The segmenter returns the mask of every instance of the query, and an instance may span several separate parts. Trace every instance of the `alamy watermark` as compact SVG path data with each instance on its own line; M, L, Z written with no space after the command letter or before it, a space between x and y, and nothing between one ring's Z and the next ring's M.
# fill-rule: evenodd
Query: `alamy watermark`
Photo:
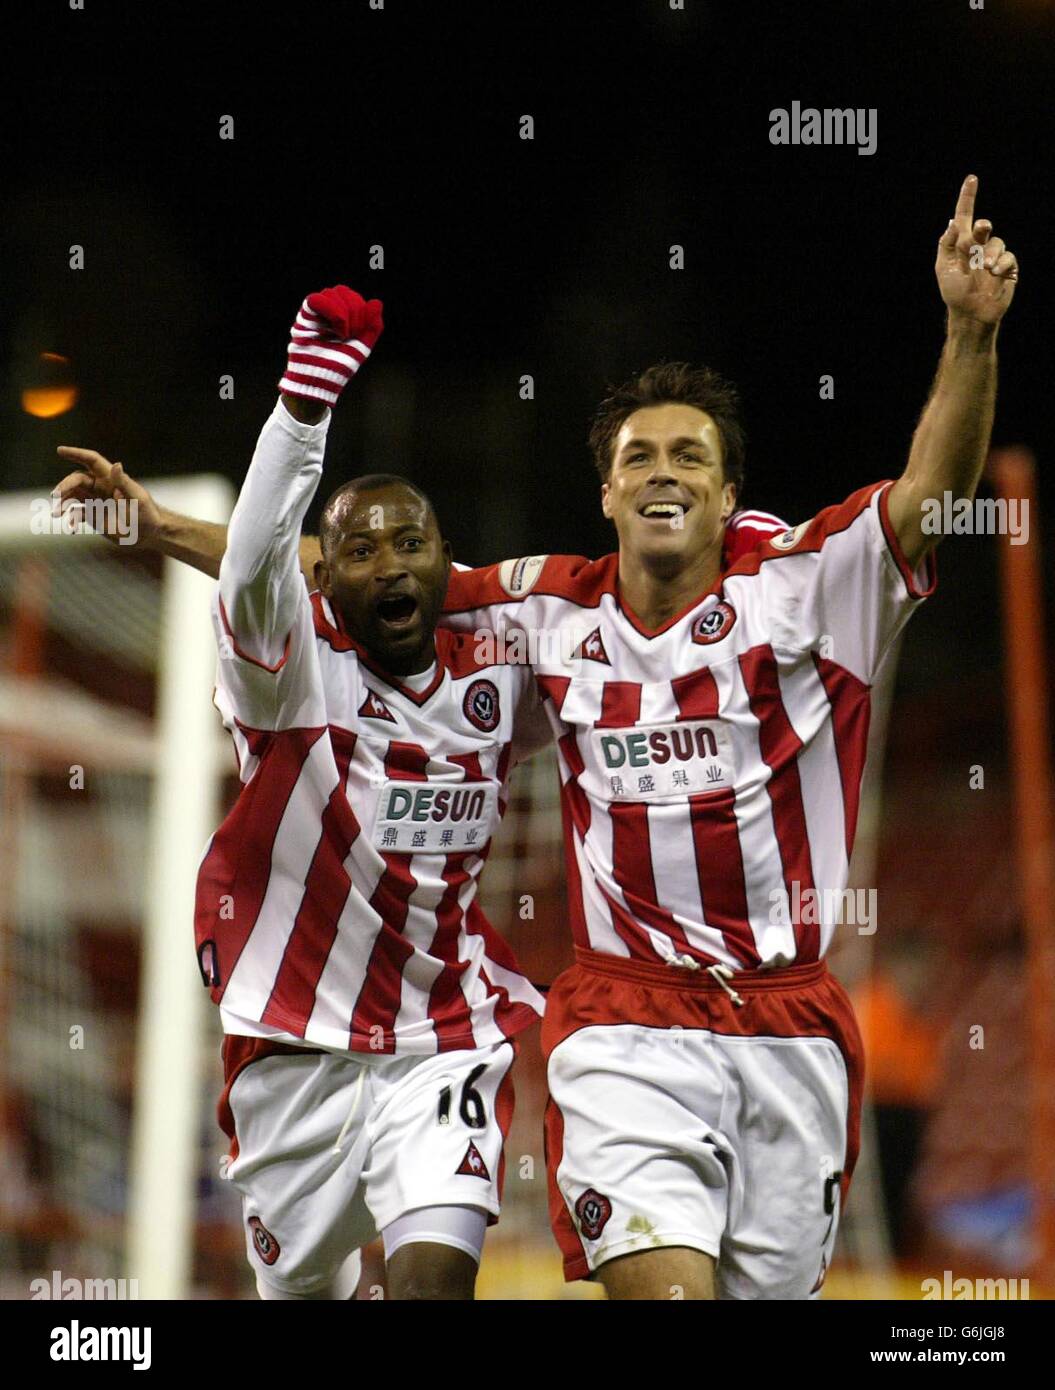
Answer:
M63 1276L60 1270L52 1270L49 1278L41 1276L30 1281L30 1300L94 1301L135 1300L139 1298L139 1279L112 1278L82 1279L71 1276Z
M944 1270L942 1278L930 1277L921 1281L922 1300L1030 1300L1029 1278L980 1278L954 1277L950 1270Z
M975 498L957 497L947 489L940 497L926 498L922 504L921 530L927 535L1008 535L1012 546L1028 543L1029 517L1029 499L995 497Z
M790 108L774 108L769 113L770 124L769 141L775 145L857 145L858 155L873 155L877 147L877 108L818 109L801 106L800 102L793 101Z
M481 665L575 665L585 657L596 659L590 647L592 636L585 637L568 628L547 628L543 629L513 629L505 633L481 629L474 634L474 656Z
M856 927L859 935L873 935L877 928L877 889L828 888L802 887L798 881L792 881L790 894L786 887L769 891L770 924L785 926L814 926L830 923Z
M152 1331L150 1327L107 1327L81 1326L78 1320L73 1320L69 1327L59 1326L52 1329L50 1357L53 1361L131 1361L135 1371L149 1369L151 1365L151 1339Z
M51 495L30 500L30 533L36 535L81 535L87 530L113 538L119 545L135 545L139 538L138 515L138 500L130 498L85 499L71 503L60 511L57 499Z

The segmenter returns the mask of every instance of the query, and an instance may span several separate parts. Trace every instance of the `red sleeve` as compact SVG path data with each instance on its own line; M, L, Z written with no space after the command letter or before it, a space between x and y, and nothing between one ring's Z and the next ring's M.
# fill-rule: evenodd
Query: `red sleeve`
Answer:
M589 606L594 606L603 592L614 592L618 568L617 556L611 555L594 562L580 556L554 555L524 557L473 570L451 570L443 612L445 616L478 610L485 607L514 605L533 595L565 598Z
M722 568L727 570L740 559L756 550L775 535L788 530L788 524L773 514L751 510L736 512L730 519L724 531Z

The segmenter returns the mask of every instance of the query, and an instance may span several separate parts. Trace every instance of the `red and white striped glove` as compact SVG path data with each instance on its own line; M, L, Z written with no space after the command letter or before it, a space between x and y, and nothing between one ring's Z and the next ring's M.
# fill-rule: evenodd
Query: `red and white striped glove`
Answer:
M333 408L345 386L370 354L383 329L382 302L376 299L368 301L347 286L339 285L309 295L302 305L291 331L291 340L287 349L287 367L278 385L281 391L293 396L322 402Z

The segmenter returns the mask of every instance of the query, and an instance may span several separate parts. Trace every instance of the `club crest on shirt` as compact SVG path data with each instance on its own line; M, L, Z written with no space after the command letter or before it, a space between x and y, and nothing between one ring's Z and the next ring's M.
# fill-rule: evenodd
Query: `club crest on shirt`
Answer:
M498 725L500 718L499 693L497 687L488 680L481 679L472 682L466 692L463 702L463 711L471 723L483 732L492 732Z
M700 644L711 644L724 639L736 621L736 612L729 603L722 601L693 622L691 635L694 642Z
M770 538L769 543L775 548L782 551L790 551L802 537L809 525L807 521L785 531Z
M371 689L367 688L365 699L359 709L358 714L362 717L384 720L393 723L397 722L394 716L383 701Z
M257 1216L248 1217L248 1224L252 1233L253 1244L259 1257L266 1265L270 1266L274 1264L281 1253L279 1244L273 1236L263 1225Z
M611 664L605 649L599 626L585 637L573 653L573 660L589 659L607 665Z
M609 1199L590 1187L580 1195L575 1204L575 1213L583 1233L589 1240L597 1240L612 1214L612 1206Z
M456 1170L456 1175L467 1175L490 1180L489 1171L483 1158L474 1142L470 1141L465 1154L459 1166Z

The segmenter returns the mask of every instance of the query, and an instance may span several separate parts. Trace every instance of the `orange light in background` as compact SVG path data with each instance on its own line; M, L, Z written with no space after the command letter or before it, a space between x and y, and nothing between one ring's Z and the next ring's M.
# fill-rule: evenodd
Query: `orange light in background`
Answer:
M78 399L78 390L72 379L71 365L69 359L59 354L44 352L37 359L34 384L23 389L21 396L22 409L33 417L45 419L56 417L72 409Z

